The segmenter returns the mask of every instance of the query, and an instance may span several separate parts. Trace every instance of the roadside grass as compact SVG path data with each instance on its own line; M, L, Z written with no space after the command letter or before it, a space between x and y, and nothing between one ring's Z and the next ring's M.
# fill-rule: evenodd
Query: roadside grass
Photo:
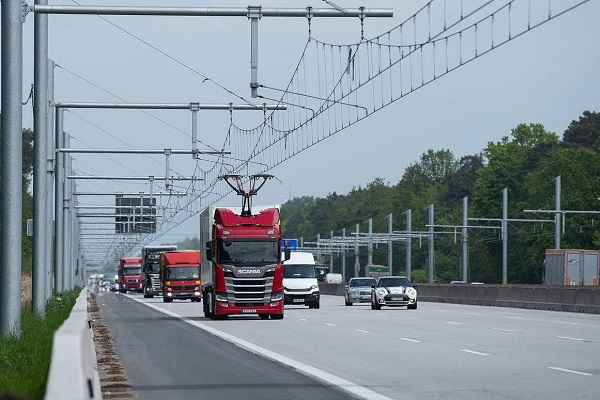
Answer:
M28 306L22 315L22 336L18 339L14 337L0 337L0 398L11 398L31 400L43 399L45 391L47 377L50 361L54 333L68 317L80 290L75 290L51 299L47 307L45 319L35 317Z

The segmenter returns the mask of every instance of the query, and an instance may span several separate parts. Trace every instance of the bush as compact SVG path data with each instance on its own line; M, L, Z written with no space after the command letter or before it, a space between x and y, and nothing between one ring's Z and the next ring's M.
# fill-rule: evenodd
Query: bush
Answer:
M411 281L417 283L426 283L428 282L427 273L422 269L412 270L412 277Z
M44 398L47 376L50 363L53 339L54 333L68 317L80 290L76 290L54 298L48 304L45 318L41 319L37 317L29 310L24 311L22 315L22 338L10 337L0 337L0 398L14 396L18 398L35 400Z

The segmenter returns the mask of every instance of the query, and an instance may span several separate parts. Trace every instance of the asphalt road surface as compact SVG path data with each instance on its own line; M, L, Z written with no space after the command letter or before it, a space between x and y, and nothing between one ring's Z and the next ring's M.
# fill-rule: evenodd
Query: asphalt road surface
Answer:
M103 295L109 311L107 321L112 327L133 384L144 399L155 381L191 354L199 358L206 352L217 359L218 369L236 371L240 365L261 365L252 368L260 375L239 375L231 373L226 381L213 380L223 375L217 373L209 381L219 385L215 392L230 390L225 385L242 385L245 394L250 387L258 397L295 398L276 394L267 384L273 379L278 388L286 388L285 382L304 381L289 390L311 390L319 395L332 388L295 375L290 370L217 340L214 334L275 360L345 389L362 390L365 398L418 399L598 399L600 395L600 315L432 303L420 303L418 310L385 308L375 312L367 305L344 306L342 297L322 296L320 310L311 310L301 307L288 307L283 321L262 321L251 317L233 318L223 321L211 321L203 319L201 303L177 302L165 305L160 298L144 299L139 295ZM189 372L188 363L181 373L192 381L203 375L201 367ZM154 356L135 354L148 351L154 339L158 345Z

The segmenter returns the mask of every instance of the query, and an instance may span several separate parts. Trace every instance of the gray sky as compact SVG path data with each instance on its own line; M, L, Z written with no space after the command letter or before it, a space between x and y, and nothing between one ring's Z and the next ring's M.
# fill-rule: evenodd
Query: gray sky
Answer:
M342 194L379 176L395 184L405 167L429 148L449 148L459 155L477 152L489 141L498 140L519 122L540 122L558 134L585 109L600 109L600 86L598 79L600 56L598 49L600 1L594 1L542 27L441 79L296 157L274 171L283 183L271 182L255 203L271 204L283 202L291 196L310 195L320 196L335 191ZM217 103L237 102L231 96L123 34L94 16L50 16L50 55L57 63L85 76L130 101L149 102L184 102L195 101ZM206 18L108 17L235 91L249 97L249 22L244 18ZM190 138L168 128L142 113L119 111L81 111L76 115L67 115L65 129L76 138L73 147L118 147L122 144L81 120L86 118L138 148L190 148ZM260 80L280 87L284 87L307 37L306 19L264 18L260 24ZM139 156L117 157L120 162L104 157L79 155L73 164L80 172L94 174L163 175L162 158L151 159ZM366 34L371 36L392 26L424 4L426 0L371 0L367 1L337 0L342 6L392 7L396 16L392 19L367 19ZM115 101L105 93L58 69L56 73L56 98L60 101ZM317 19L312 23L315 37L332 41L353 42L359 39L359 24L355 19ZM226 112L203 112L201 116L201 139L218 146L227 132L228 116ZM33 79L32 60L33 18L30 14L24 27L24 88L28 89ZM86 182L80 185L80 190L145 190L138 184ZM181 111L154 113L183 130L190 132L189 113ZM178 1L167 2L174 6L247 6L247 1ZM324 7L320 1L267 1L262 2L263 7ZM164 1L147 0L110 2L81 0L81 4L166 5ZM197 231L194 220L173 231L167 239L178 240ZM189 156L179 156L173 164L179 172L191 174L194 164ZM259 114L235 116L242 125L256 125ZM31 107L24 108L24 126L32 126ZM87 204L102 204L98 199L88 200ZM72 4L69 0L50 4Z

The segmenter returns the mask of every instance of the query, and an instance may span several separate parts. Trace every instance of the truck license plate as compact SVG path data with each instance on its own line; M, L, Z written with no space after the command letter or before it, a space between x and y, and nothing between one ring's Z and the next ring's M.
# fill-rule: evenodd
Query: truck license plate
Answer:
M293 299L293 302L296 303L304 303L304 299Z
M242 313L256 313L256 309L242 309Z

